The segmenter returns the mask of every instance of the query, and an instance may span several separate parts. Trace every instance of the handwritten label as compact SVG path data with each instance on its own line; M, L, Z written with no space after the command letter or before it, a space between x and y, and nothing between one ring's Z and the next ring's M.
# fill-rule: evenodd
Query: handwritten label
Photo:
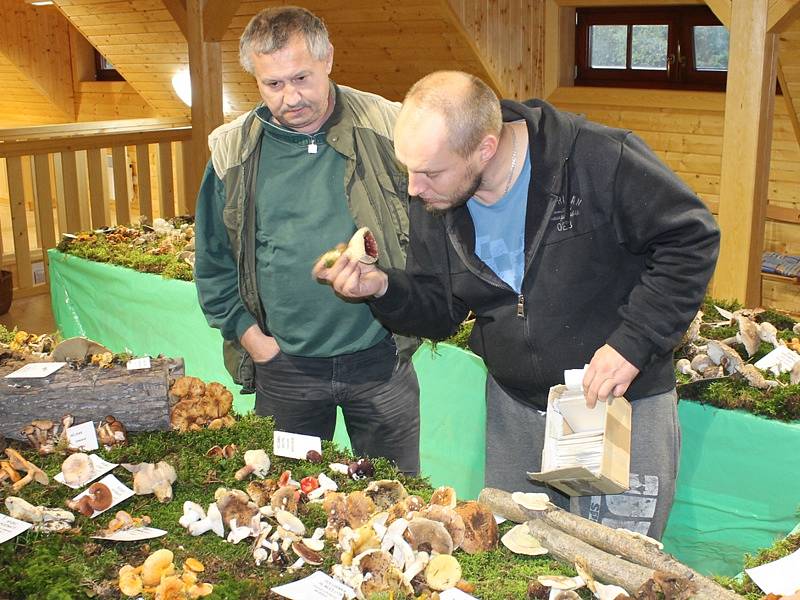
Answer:
M321 454L321 439L317 436L312 436L281 431L274 431L273 455L297 459L305 459L309 450L314 450Z
M303 579L284 585L273 587L271 591L292 600L340 600L344 597L350 600L356 595L353 589L334 579L322 571L317 571Z
M91 420L74 426L67 429L67 435L68 443L71 448L75 448L86 451L98 450L99 446L94 424Z
M25 522L3 514L0 514L0 543L3 543L13 538L31 528L32 524Z

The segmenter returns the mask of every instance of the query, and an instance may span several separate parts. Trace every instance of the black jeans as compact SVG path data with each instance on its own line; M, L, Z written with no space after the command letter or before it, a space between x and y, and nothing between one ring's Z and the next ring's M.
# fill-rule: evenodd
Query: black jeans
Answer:
M389 336L373 347L359 352L327 358L298 357L280 353L267 363L256 363L256 414L275 418L275 429L331 439L335 430L337 405L342 408L345 423L355 454L359 456L385 457L395 462L399 470L408 474L419 474L419 386L412 362L398 358L393 338Z

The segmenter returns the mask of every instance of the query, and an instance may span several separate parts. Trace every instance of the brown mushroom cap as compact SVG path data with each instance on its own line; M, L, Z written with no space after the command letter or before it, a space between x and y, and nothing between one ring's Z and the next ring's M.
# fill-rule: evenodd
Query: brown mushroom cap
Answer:
M453 540L446 528L441 522L421 517L417 517L410 520L404 536L414 551L436 552L440 554L451 554L454 548Z
M235 519L238 526L249 526L252 518L259 514L259 507L251 501L245 492L235 489L231 489L219 494L215 494L217 506L222 516L223 522L226 527L230 527L231 520Z
M282 509L292 513L296 513L299 499L299 493L297 489L292 486L282 486L272 493L269 504L275 509Z
M272 495L278 488L277 483L272 479L265 479L263 480L253 480L248 483L246 490L251 499L260 507L265 506L271 503L270 500ZM276 508L285 508L283 505Z
M455 508L456 506L457 497L454 488L447 486L441 486L434 491L431 497L430 504L439 504L451 508Z
M385 510L396 503L403 500L408 497L408 493L402 483L397 480L378 480L370 482L364 492L372 500L379 511Z
M442 505L432 504L418 513L423 517L442 523L446 528L452 539L454 549L460 547L464 540L465 534L465 525L463 519L455 510Z
M323 560L322 555L318 552L314 551L305 544L299 541L292 542L292 550L308 564L315 566L322 564Z
M100 512L110 507L113 500L111 490L104 484L100 482L96 482L89 487L86 494L86 497L90 498L90 506L96 511Z
M355 491L348 494L346 501L346 517L348 525L352 528L355 529L365 524L373 513L376 512L374 502L363 491Z
M498 530L494 516L489 509L475 501L470 501L456 507L455 511L462 517L465 525L465 538L460 547L466 552L471 554L496 548L498 541Z

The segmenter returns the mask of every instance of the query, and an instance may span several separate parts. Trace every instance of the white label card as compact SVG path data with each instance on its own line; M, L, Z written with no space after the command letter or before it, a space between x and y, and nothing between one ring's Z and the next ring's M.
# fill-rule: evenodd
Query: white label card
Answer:
M787 372L791 371L795 363L800 361L800 354L792 350L785 346L779 346L771 351L754 364L755 367L762 370L771 370L776 376L783 372Z
M93 466L93 471L89 478L74 485L66 483L64 479L63 472L58 473L54 478L57 481L73 489L77 489L103 475L118 466L118 464L108 462L96 455L93 454L89 456Z
M95 539L101 539L124 542L127 541L138 541L160 537L169 533L165 530L149 527L137 527L122 531L118 531L107 535L99 535L89 536Z
M127 369L130 370L147 369L151 368L151 361L149 356L132 359L127 362Z
M745 570L750 577L765 594L773 594L787 596L794 594L800 587L800 549L791 554L772 562Z
M305 578L285 585L273 587L271 591L291 600L341 600L345 598L351 600L356 595L353 589L338 581L321 571L317 571Z
M439 596L440 600L465 600L469 599L476 600L475 597L462 591L457 588L450 588L440 593Z
M499 515L495 514L494 517L496 524L501 524L507 520L507 519Z
M109 487L112 494L112 503L108 508L102 511L95 511L90 518L94 518L110 509L111 508L134 495L134 491L127 487L112 474L109 474L99 481ZM86 494L86 490L72 499L76 501Z
M0 514L0 543L3 543L13 538L31 528L32 524L25 522L3 514Z
M79 449L85 451L97 450L99 446L95 428L93 421L89 421L73 426L67 429L67 438L70 447Z
M307 453L311 450L321 453L321 438L317 436L312 436L281 431L274 431L273 455L297 459L306 459Z
M43 362L39 363L30 363L15 371L5 376L5 378L43 378L48 376L55 372L68 363L65 362Z

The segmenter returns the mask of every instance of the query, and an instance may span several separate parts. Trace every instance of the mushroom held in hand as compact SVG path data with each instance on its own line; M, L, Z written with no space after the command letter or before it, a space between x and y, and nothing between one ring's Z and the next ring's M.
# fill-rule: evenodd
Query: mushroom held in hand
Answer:
M368 227L362 227L356 231L347 245L339 244L333 249L323 254L319 260L322 260L326 268L330 268L342 254L346 254L350 258L366 264L370 264L375 263L378 259L378 248L376 239Z

